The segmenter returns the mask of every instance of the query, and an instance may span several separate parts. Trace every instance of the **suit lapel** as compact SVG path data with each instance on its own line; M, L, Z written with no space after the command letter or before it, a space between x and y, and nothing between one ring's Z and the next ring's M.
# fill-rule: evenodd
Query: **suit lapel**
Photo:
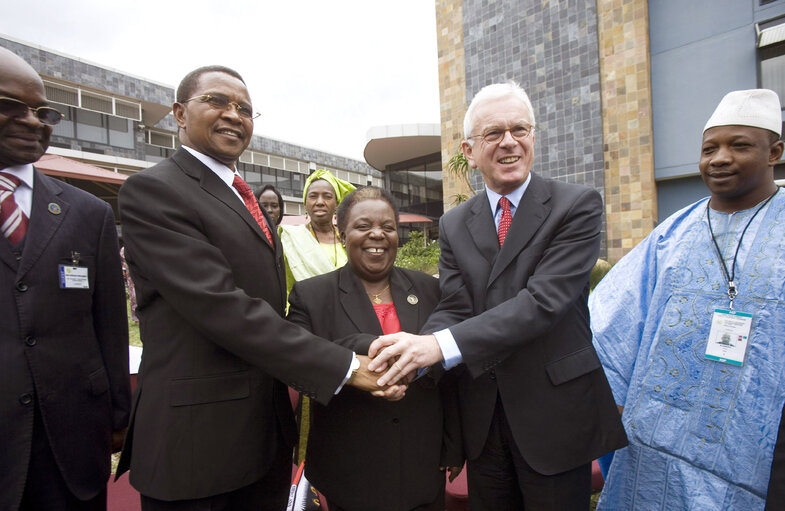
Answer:
M30 220L24 242L21 262L19 267L18 276L22 276L32 268L68 215L70 210L70 204L61 198L62 190L57 181L42 174L35 169L34 174L33 193ZM55 214L49 211L49 206L52 202L60 207L60 214Z
M503 246L493 267L488 282L489 286L516 257L530 241L550 213L551 209L547 203L550 199L550 194L543 181L539 176L532 174L532 179L520 203L517 208Z
M358 332L378 335L382 335L382 329L372 305L362 284L359 279L350 268L348 263L339 270L338 280L338 284L340 292L340 301L346 315L356 327Z
M393 268L391 275L391 290L396 311L398 317L403 331L418 333L422 322L419 316L419 309L418 302L420 298L416 294L412 284L405 274L396 268Z
M478 249L488 262L492 265L499 251L498 237L496 231L493 216L489 206L487 195L484 191L472 199L473 203L466 221L467 228L474 242Z
M181 148L172 156L172 160L187 174L199 181L202 189L222 202L238 214L247 225L272 249L266 236L243 202L234 193L214 172L187 151ZM269 226L271 231L275 228Z

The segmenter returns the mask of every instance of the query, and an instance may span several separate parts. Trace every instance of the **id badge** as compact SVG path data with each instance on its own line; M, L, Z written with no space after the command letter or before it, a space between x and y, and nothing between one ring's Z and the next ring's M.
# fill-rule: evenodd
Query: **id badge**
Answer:
M59 272L60 288L65 289L89 289L88 268L86 267L59 265Z
M723 309L715 309L714 312L706 350L705 358L742 367L745 357L751 328L752 314L738 311Z

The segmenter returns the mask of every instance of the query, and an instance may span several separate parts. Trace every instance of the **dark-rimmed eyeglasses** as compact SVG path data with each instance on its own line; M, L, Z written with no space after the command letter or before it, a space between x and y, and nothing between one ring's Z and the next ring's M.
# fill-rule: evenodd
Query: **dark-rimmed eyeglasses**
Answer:
M494 144L499 142L504 138L505 134L509 131L512 137L517 140L523 140L531 136L535 130L534 126L526 124L520 124L510 128L492 127L486 129L482 134L471 136L467 138L482 138L487 144Z
M7 97L0 97L0 115L16 118L22 118L27 116L28 111L32 111L34 115L41 123L52 126L56 125L61 121L64 115L53 107L43 106L34 108L19 100Z
M218 110L227 110L231 107L234 107L239 116L250 119L254 119L260 116L260 113L254 113L250 105L244 104L229 100L226 96L219 94L205 94L203 95L195 96L186 100L181 102L183 104L195 100L206 103L211 107Z

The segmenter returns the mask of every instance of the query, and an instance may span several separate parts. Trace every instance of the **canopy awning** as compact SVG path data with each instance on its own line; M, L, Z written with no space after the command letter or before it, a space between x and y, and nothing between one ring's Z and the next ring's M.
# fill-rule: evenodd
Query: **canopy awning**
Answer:
M88 181L110 183L120 185L126 180L128 176L122 173L114 172L92 165L61 156L50 154L45 154L34 164L37 169L46 175L64 178L77 179Z

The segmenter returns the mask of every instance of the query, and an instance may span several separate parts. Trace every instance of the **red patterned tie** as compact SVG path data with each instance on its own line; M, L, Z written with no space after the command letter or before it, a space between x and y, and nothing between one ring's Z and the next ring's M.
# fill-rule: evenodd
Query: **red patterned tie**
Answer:
M17 177L7 173L0 172L0 227L4 235L12 244L16 245L24 238L28 224L28 218L17 204L14 198L14 191L21 182Z
M500 197L498 204L502 207L502 212L498 228L498 235L500 247L503 246L504 242L512 220L511 209L511 202L505 197Z
M242 198L246 207L262 229L271 245L274 245L273 239L264 217L259 206L256 198L247 183L239 176L236 173L234 176L233 185L237 190Z

